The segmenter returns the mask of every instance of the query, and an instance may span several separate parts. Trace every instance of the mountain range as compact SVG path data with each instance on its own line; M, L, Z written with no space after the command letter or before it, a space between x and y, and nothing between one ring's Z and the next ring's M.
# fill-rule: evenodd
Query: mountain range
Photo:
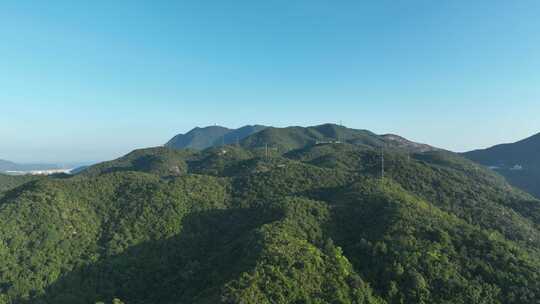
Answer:
M540 133L515 143L497 145L493 147L485 149L472 151L462 154L466 157L474 161L491 168L502 175L513 185L535 195L540 198Z
M177 149L191 148L199 150L223 145L238 144L247 148L262 148L269 144L271 149L280 149L285 150L296 149L312 143L320 142L341 141L356 145L370 145L376 147L398 148L412 152L425 152L439 149L426 144L417 143L393 134L377 135L369 131L352 129L333 124L325 124L306 128L300 127L276 128L259 125L242 127L238 129L231 129L219 126L213 126L202 128L196 128L185 134L175 135L165 146ZM540 134L531 137L515 143L499 145L487 149L471 151L461 154L465 157L490 168L502 175L514 186L530 193L540 198Z
M224 145L236 144L248 148L260 148L268 146L274 149L288 150L303 147L309 144L317 143L340 142L358 145L395 148L399 148L413 152L425 152L437 149L428 145L416 143L399 136L391 134L377 135L369 131L353 129L334 124L324 124L319 126L305 127L298 126L282 128L268 127L260 125L246 126L236 129L230 129L219 126L213 126L202 128L196 128L185 134L177 135L164 145L167 147L177 149L189 148L199 150Z
M499 304L536 303L540 297L540 200L513 187L498 173L455 153L412 142L397 135L381 135L331 124L309 127L265 128L225 145L215 140L196 140L213 144L202 150L193 146L180 149L167 146L135 150L116 160L93 165L72 176L62 175L24 180L0 177L0 214L0 303L70 303L146 303L359 303L382 304L407 303L444 303Z

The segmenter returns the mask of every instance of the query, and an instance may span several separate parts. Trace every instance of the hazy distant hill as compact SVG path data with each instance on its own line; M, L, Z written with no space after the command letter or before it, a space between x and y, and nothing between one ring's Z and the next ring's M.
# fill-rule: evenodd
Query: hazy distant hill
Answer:
M266 128L265 126L257 125L248 125L237 129L230 129L219 126L210 126L202 128L195 128L185 134L179 134L173 137L165 146L172 148L179 149L189 148L193 149L200 150L213 146L224 144L231 144L241 140L250 135Z
M45 170L60 169L60 166L53 164L20 164L9 161L4 160L0 160L0 172L13 171L22 171L41 170Z
M515 143L497 145L487 149L471 151L463 154L465 157L484 165L492 168L507 178L509 182L515 186L540 197L540 133Z
M0 171L4 171L13 170L11 169L16 168L17 164L14 163L9 161L3 160L0 159Z

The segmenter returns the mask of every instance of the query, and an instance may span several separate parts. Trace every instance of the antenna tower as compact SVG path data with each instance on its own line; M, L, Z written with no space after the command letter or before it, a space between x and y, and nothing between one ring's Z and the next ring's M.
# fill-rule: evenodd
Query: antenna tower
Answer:
M384 180L385 167L383 166L385 165L384 162L384 147L385 146L381 147L381 180Z
M341 141L341 136L339 135L339 131L340 131L338 128L337 140L339 144ZM339 124L340 130L342 126L343 128L342 122L340 119Z

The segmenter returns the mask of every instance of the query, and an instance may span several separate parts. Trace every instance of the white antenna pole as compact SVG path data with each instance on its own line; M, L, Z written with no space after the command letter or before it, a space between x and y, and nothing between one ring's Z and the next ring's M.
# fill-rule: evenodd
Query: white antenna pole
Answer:
M341 140L341 138L339 132L339 128L337 131L337 135L336 133L337 137L336 135L337 139L338 144Z
M341 137L338 132L338 142L341 142ZM342 120L340 120L339 125L341 127L343 127ZM339 133L339 128L338 131Z

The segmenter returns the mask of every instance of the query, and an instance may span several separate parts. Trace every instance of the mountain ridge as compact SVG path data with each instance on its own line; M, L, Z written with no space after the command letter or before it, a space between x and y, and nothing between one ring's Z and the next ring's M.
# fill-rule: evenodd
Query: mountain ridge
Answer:
M400 136L392 134L379 135L367 130L349 128L335 124L328 123L319 125L304 127L300 126L276 127L257 125L249 125L236 129L231 129L219 126L197 127L184 134L178 134L166 143L166 147L178 149L192 148L198 150L203 150L207 148L224 145L238 144L244 147L255 148L261 148L267 145L278 147L284 149L294 149L315 143L346 142L352 144L384 147L385 145L395 148L399 148L413 152L424 152L439 149L428 145L414 142Z
M0 172L15 171L21 171L42 170L46 170L61 169L61 167L55 164L21 164L13 162L6 160L0 159Z
M226 144L231 144L241 140L250 135L266 128L266 126L260 125L248 125L235 129L231 129L215 125L217 126L196 127L184 134L180 134L176 135L165 144L165 146L177 149L181 149L190 148L200 150L219 145Z
M540 198L540 133L534 135L513 143L500 144L489 148L470 151L462 154L466 157L483 165L491 168L507 178L509 182L515 186L533 194Z

